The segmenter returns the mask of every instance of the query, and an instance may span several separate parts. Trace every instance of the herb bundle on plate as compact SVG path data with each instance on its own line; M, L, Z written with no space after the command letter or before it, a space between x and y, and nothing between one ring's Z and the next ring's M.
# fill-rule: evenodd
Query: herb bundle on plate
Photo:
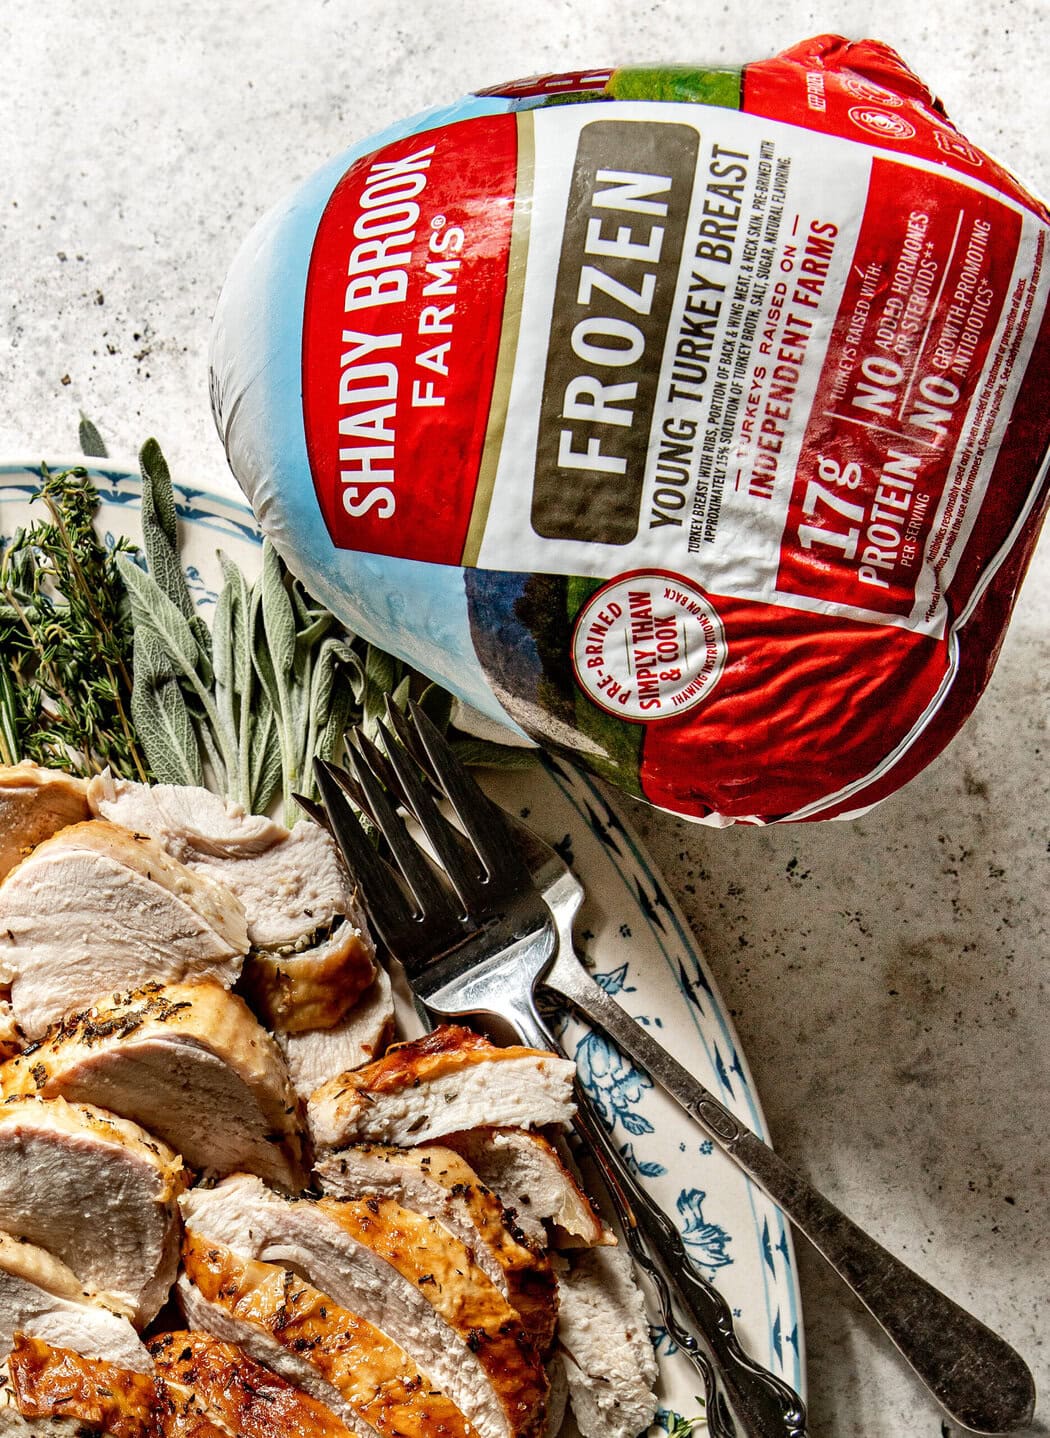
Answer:
M220 551L223 581L210 629L196 609L180 557L176 503L168 466L155 439L140 450L142 550L123 537L110 549L94 531L99 496L83 467L52 475L44 468L39 495L48 517L19 531L0 556L0 759L9 764L22 758L88 775L108 767L121 777L210 787L257 813L268 811L280 795L286 824L299 817L292 793L313 791L312 757L340 759L348 728L373 729L388 694L402 709L413 696L443 730L448 727L453 698L399 660L345 630L290 574L268 540L263 543L261 573L253 583ZM513 765L530 762L530 753L461 736L456 744L467 763ZM106 455L97 431L87 422L80 431L86 453Z

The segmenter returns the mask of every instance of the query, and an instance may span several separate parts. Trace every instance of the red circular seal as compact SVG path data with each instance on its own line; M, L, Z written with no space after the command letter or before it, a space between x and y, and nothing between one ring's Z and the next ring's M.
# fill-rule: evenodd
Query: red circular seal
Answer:
M648 723L673 717L700 704L716 685L724 668L727 649L722 621L710 600L691 580L670 571L642 570L618 576L598 589L578 612L573 635L572 656L577 684L599 707L625 720Z

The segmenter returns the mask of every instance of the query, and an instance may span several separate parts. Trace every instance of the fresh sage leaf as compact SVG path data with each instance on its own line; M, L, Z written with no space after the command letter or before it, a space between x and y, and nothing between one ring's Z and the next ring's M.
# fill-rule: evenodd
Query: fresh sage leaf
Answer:
M136 631L134 643L134 680L131 698L131 715L151 769L162 783L197 785L203 784L203 773L195 728L163 643L153 630L144 626Z
M199 654L196 639L185 615L160 586L152 574L146 574L129 556L121 555L117 560L119 571L127 589L136 627L147 627L155 632L184 672L196 672Z
M172 551L178 550L178 529L177 512L169 467L158 443L154 438L149 438L140 449L139 459L144 493L144 497L148 497L151 525L155 526L156 533L165 539Z
M150 576L166 596L176 605L187 620L193 618L195 611L177 548L177 521L172 487L166 463L155 441L149 441L142 449L140 457L142 476L142 501L141 516L143 540Z
M262 607L263 623L275 674L279 677L286 675L292 670L295 658L296 626L293 605L284 583L283 568L277 552L267 539L263 544L262 591Z
M230 595L232 656L233 664L232 685L239 694L244 694L250 685L252 670L250 627L250 590L242 571L225 553L219 550L218 554L224 578L224 593L228 591Z
M79 422L78 435L81 452L85 457L102 458L108 458L108 451L97 426L81 411Z
M283 762L275 716L264 699L265 709L256 715L253 727L250 756L249 808L252 813L266 813L282 788Z

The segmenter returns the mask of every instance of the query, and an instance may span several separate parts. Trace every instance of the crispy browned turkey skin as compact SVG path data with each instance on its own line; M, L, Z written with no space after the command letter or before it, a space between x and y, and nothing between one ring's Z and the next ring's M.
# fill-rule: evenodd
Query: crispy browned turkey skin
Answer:
M316 1170L326 1193L334 1197L366 1199L372 1196L392 1198L405 1207L434 1219L463 1243L520 1316L542 1356L551 1349L557 1322L557 1286L548 1255L528 1246L508 1222L502 1203L458 1153L437 1145L412 1150L386 1145L357 1145L334 1151L320 1160Z
M37 845L64 827L88 820L91 816L85 781L57 770L42 768L27 760L12 766L0 766L0 880Z
M161 1425L156 1384L150 1375L125 1369L104 1360L86 1358L71 1350L18 1334L7 1363L11 1393L18 1412L26 1419L69 1419L90 1432L121 1438L157 1438L166 1431Z
M243 1257L284 1265L305 1277L315 1287L389 1335L448 1393L484 1438L525 1438L539 1431L548 1385L539 1357L518 1315L461 1242L434 1222L387 1199L286 1201L253 1178L235 1177L211 1190L194 1190L183 1198L183 1217L189 1237L225 1245Z
M312 1096L308 1109L311 1132L318 1151L358 1141L414 1145L481 1124L533 1126L569 1120L574 1112L572 1089L575 1065L549 1052L520 1046L499 1047L467 1028L443 1024L425 1037L395 1046L377 1061L328 1082Z
M328 1406L255 1360L243 1348L200 1331L181 1330L162 1334L148 1343L158 1377L176 1386L193 1392L206 1412L229 1433L244 1438L348 1438L349 1430Z
M239 1256L226 1246L190 1233L186 1241L179 1297L192 1322L228 1336L334 1409L361 1438L477 1438L476 1430L462 1412L397 1342L359 1314L344 1307L288 1268Z
M3 1096L19 1094L59 1097L94 1104L137 1122L170 1145L195 1170L221 1176L237 1171L251 1172L288 1191L299 1191L305 1183L299 1102L275 1039L263 1029L242 999L214 983L155 985L121 996L110 996L54 1027L37 1045L0 1068Z

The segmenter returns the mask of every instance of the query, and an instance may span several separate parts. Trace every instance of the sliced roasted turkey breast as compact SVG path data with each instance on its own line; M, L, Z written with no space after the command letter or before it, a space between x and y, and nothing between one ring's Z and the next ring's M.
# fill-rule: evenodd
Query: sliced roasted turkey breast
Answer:
M190 1236L225 1244L244 1256L288 1266L330 1297L388 1333L447 1392L485 1438L515 1438L538 1431L548 1386L542 1366L517 1314L460 1242L436 1223L389 1200L284 1200L253 1178L236 1177L211 1190L194 1190L182 1199L184 1221Z
M172 859L155 841L105 822L91 821L66 828L38 846L0 884L0 981L10 982L14 1011L27 1036L39 1037L53 1021L107 993L126 990L147 981L215 980L228 988L237 980L248 944L244 913L239 901L221 885Z
M348 1438L348 1427L325 1404L251 1358L243 1348L200 1331L165 1332L148 1343L159 1378L182 1389L191 1390L210 1417L230 1433L245 1438Z
M118 1303L138 1325L150 1322L168 1296L178 1263L180 1223L177 1200L186 1183L179 1156L138 1126L92 1106L29 1097L15 1098L0 1104L0 1227L11 1235L43 1246L69 1266L83 1288Z
M623 1249L597 1248L582 1254L561 1280L561 1311L559 1341L568 1381L570 1400L582 1438L632 1438L648 1429L654 1418L658 1404L653 1390L657 1377L657 1366L643 1302L628 1255Z
M84 1356L68 1348L53 1346L44 1340L17 1334L7 1363L8 1389L14 1407L25 1422L24 1431L37 1434L69 1433L124 1438L158 1438L163 1431L159 1419L157 1390L153 1378L146 1373L123 1368L111 1362Z
M275 1036L285 1057L291 1080L301 1098L307 1100L315 1090L336 1076L370 1062L383 1052L393 1036L395 1019L390 979L385 969L380 966L369 986L343 1019L334 1027L298 1033L275 1032Z
M548 1238L545 1222L553 1224L555 1247L573 1247L615 1243L615 1239L551 1141L542 1134L518 1128L481 1128L449 1135L442 1142L462 1155L488 1187L497 1193L516 1224L533 1242L546 1243Z
M206 790L174 786L147 786L103 775L90 782L87 795L95 813L155 838L172 855L195 870L220 882L237 895L246 912L251 951L244 975L244 988L253 1006L269 1027L289 1033L328 1028L340 1022L373 979L374 949L336 849L328 834L313 822L302 821L291 831L268 819L248 814L243 808Z
M528 1247L509 1225L501 1202L457 1152L436 1145L412 1150L388 1145L358 1145L334 1151L318 1162L317 1171L326 1194L341 1198L385 1197L439 1222L464 1245L517 1311L541 1354L549 1351L557 1321L557 1283L547 1256Z
M64 827L88 820L91 816L85 781L60 771L42 768L28 760L13 766L0 766L0 880L37 845Z
M209 859L244 859L263 853L288 835L284 826L264 816L249 814L242 806L203 787L175 785L149 785L121 779L107 771L88 782L85 795L91 812L130 830L156 838L169 854L186 864Z
M191 1387L158 1376L128 1370L106 1361L84 1357L68 1349L17 1334L13 1351L5 1366L1 1398L0 1433L57 1438L197 1438L238 1438L238 1430L222 1426L213 1421Z
M26 1093L93 1103L139 1123L170 1145L195 1169L220 1176L239 1171L252 1172L281 1187L297 1191L306 1183L298 1128L299 1104L277 1045L239 997L212 982L163 986L155 983L125 996L111 996L56 1026L37 1046L0 1069L3 1094Z
M16 1333L39 1337L56 1346L67 1347L86 1356L103 1359L138 1372L150 1372L150 1357L128 1319L93 1301L81 1287L72 1271L53 1255L31 1243L0 1233L0 1358L11 1351Z
M360 1438L394 1438L476 1438L470 1422L397 1343L367 1320L335 1302L289 1269L239 1256L226 1246L192 1235L187 1238L184 1272L179 1282L180 1299L194 1322L237 1337L244 1347L309 1391L315 1399L331 1407Z
M335 916L295 941L270 949L253 947L246 962L242 984L246 996L259 1016L275 1031L292 1035L327 1031L343 1022L373 982L376 971L372 941L365 930L346 916Z
M5 998L0 998L0 1063L20 1052L24 1046L24 1037L18 1024L9 1000Z
M307 1108L311 1132L318 1150L358 1141L414 1145L481 1124L530 1127L569 1120L574 1112L572 1087L575 1065L549 1052L520 1046L499 1047L467 1028L444 1024L422 1038L395 1046L377 1061L330 1081L315 1092Z

